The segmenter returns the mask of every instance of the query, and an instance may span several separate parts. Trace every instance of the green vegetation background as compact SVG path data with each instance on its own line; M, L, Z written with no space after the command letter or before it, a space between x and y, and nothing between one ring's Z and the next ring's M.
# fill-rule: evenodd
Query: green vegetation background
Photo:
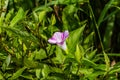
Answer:
M120 8L120 0L0 0L0 79L3 80L118 80L120 77L120 64L119 60L120 54ZM70 34L67 40L68 54L64 53L66 52L56 45L49 44L47 40L52 36L54 32L63 31L67 30L71 33Z

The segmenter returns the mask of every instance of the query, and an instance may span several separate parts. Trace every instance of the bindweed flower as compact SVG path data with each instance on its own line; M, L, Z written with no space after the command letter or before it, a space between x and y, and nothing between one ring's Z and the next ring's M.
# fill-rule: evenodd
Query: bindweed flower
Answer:
M52 37L53 38L51 38L47 41L52 44L56 44L62 48L63 50L67 50L66 41L65 41L68 36L69 36L69 32L67 30L63 32L55 32Z

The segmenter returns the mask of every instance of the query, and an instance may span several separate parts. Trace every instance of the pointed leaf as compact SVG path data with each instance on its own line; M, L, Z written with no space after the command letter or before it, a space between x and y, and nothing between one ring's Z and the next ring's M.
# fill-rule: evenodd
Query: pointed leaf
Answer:
M12 20L10 23L10 27L12 27L19 21L24 17L24 11L21 7L18 12L17 13L17 14Z
M46 15L46 11L41 11L39 14L39 22L40 22L44 19Z
M114 1L115 0L110 0L105 6L101 13L99 18L98 21L98 27L99 27L105 16L107 12L112 5L112 4Z
M35 51L34 55L35 53L35 59L39 60L43 59L47 57L46 54L45 50L43 49L38 50L40 51Z
M106 71L109 71L110 67L110 62L109 58L105 52L103 52L106 65Z
M88 53L88 59L92 60L91 59L93 58L97 51L97 49L93 50L89 55Z
M84 58L83 60L85 65L88 66L96 67L97 66L94 62L89 60L90 59Z
M91 44L93 40L94 32L92 32L85 38L84 43L85 44L84 47L86 49L92 46L91 45Z
M44 65L44 69L43 67L42 72L43 77L47 77L50 72L49 66L48 65Z
M60 63L62 64L64 62L65 58L64 53L63 55L62 51L60 47L56 47L56 53L55 51L56 55L55 61L56 60Z
M81 62L82 56L83 55L78 45L76 45L75 57L78 62Z
M85 27L85 25L81 26L83 27L78 28L78 29L71 32L69 37L68 40L68 51L72 52L71 53L75 52L75 48L77 43L79 42Z
M39 78L40 78L41 69L36 69L36 77Z
M0 80L4 80L3 74L4 73L0 72Z
M26 68L27 67L24 67L15 72L11 78L13 80L13 79L17 79L23 72Z
M8 55L6 58L6 59L2 66L2 69L4 72L9 65L11 60L11 55Z
M56 18L55 15L52 15L51 19L51 23L53 26L56 22Z

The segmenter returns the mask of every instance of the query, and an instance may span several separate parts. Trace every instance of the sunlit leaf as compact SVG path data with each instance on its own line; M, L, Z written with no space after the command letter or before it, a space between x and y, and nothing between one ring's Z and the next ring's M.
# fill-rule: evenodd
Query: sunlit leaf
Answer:
M2 74L0 74L0 79L3 80L4 79Z
M33 52L35 53L35 59L39 60L43 59L47 57L46 54L45 50L43 49L41 49L38 51Z
M14 9L11 9L7 14L5 19L6 23L8 21L10 21L10 19L12 16L14 12Z
M1 27L3 24L3 19L4 18L0 17L0 34L2 31Z
M84 52L83 54L82 51L80 49L78 45L76 45L75 57L78 62L81 62L81 60L83 56Z
M67 6L64 10L65 13L67 14L71 14L77 11L77 7L74 6L76 5L71 5Z
M12 79L17 79L23 72L26 68L27 67L22 67L24 68L21 68L15 72L11 78Z
M44 66L42 70L42 73L43 77L47 77L50 71L49 66L45 65Z
M37 14L37 13L33 11L33 12L34 19L37 23L39 18Z
M80 43L80 39L83 39L81 37L85 27L85 25L81 26L83 27L78 28L78 29L71 32L69 37L68 40L68 48L70 52L74 52L76 47L76 44L79 43Z
M23 49L26 54L26 52L27 48L25 44L23 44Z
M34 77L30 74L23 74L20 76L26 79L31 79L32 80L33 78Z
M62 52L61 48L57 47L56 48L56 58L55 58L58 62L62 64L64 62L65 58L65 56Z
M39 64L38 62L32 60L28 60L26 57L24 60L24 65L28 68L38 68L36 67L42 68L43 66L43 64Z
M56 18L55 15L52 15L51 19L51 23L53 26L56 22Z
M25 14L23 9L21 8L20 8L17 13L16 16L11 20L13 21L11 21L9 26L12 27L18 22L22 19L23 19L24 15Z
M39 78L40 78L41 69L36 69L36 77Z
M38 42L37 38L33 35L28 33L25 31L21 31L15 28L2 27L3 29L7 29L6 30L11 32L12 35L12 33L23 38L24 39L28 40L32 40L34 42L38 43Z
M92 59L95 55L97 51L97 49L94 50L90 53L88 55L88 59Z
M92 61L91 61L88 59L84 58L83 60L85 65L88 66L96 67L98 65L96 64Z
M45 18L46 12L47 11L42 11L40 12L39 13L39 22L40 22Z
M8 55L6 58L6 59L2 66L3 71L5 71L8 66L9 66L11 59L11 55Z
M110 60L106 53L104 52L103 52L106 65L106 71L109 71L110 67Z

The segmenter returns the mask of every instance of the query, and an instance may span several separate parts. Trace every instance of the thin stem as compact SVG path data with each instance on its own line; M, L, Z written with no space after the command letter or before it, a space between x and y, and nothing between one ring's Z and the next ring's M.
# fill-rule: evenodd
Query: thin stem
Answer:
M76 72L76 76L78 73L80 68L80 64L79 63L78 68Z
M90 5L89 5L92 16L95 26L97 30L98 35L100 42L101 47L103 52L104 52L104 48L102 42L100 34L97 23L95 19L95 17L92 9Z
M107 53L108 56L120 56L120 54L118 53ZM105 56L102 54L98 54L97 56L99 57L100 56Z
M107 55L104 50L104 49L101 38L99 30L99 27L97 23L96 22L95 17L93 13L93 11L90 5L89 5L92 16L95 26L97 30L98 35L100 42L101 47L102 49L102 53L103 53L106 65L106 72L105 71L104 77L108 75L106 74L107 72L108 73L110 66L110 61ZM99 23L99 25L100 25L100 24Z

